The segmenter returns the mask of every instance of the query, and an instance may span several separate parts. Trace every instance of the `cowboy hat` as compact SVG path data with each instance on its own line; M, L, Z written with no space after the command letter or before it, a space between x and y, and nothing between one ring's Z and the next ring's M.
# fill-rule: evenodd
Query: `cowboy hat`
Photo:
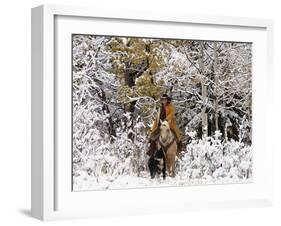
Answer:
M170 97L166 94L162 94L160 98L161 100L166 99L169 101L171 101L171 97Z

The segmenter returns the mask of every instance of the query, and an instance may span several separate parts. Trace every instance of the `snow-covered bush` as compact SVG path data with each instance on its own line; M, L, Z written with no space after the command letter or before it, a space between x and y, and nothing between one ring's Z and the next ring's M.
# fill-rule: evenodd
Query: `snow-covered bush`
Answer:
M230 183L251 181L252 175L252 148L243 144L233 140L225 142L221 142L221 135L218 131L215 136L204 139L198 139L194 136L190 144L187 145L185 153L182 157L177 159L176 166L176 178L167 178L164 182L160 177L155 180L151 180L147 168L147 162L148 158L144 152L147 148L146 137L143 137L135 143L128 139L128 134L124 133L115 141L111 144L102 140L97 143L97 146L93 146L93 150L84 155L83 163L80 168L75 171L78 172L74 181L74 187L79 190L118 188L127 188L153 186L167 186L203 184ZM188 134L195 135L193 132Z
M76 139L76 146L80 147L80 150L75 149L74 154L74 188L77 183L80 184L79 179L93 181L88 185L92 190L91 184L97 184L96 188L102 188L105 184L117 181L127 175L138 177L142 173L147 171L147 165L148 157L146 154L148 141L147 135L143 132L144 124L138 121L134 126L134 130L129 129L125 131L119 130L116 137L112 143L109 139L103 138L99 135L99 131L94 130L89 132L83 139ZM129 138L133 133L134 140ZM130 119L128 115L125 118Z
M214 137L208 137L204 139L197 139L193 137L191 143L187 145L186 151L182 158L178 160L177 168L177 172L181 178L186 180L199 179L206 180L209 182L215 182L221 179L248 180L252 175L252 149L250 146L246 146L242 143L233 140L222 142L221 138L221 134L217 131Z

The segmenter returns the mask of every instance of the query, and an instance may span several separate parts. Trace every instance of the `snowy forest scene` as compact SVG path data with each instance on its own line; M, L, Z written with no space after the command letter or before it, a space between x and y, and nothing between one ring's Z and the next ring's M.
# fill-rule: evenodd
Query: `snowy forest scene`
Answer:
M72 171L73 191L161 187L240 183L252 183L253 173L252 126L252 43L180 39L105 36L95 35L72 34Z

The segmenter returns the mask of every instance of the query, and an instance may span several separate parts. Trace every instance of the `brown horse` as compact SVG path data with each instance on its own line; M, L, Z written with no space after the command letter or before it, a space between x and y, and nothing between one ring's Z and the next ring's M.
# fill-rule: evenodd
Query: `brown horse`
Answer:
M175 177L175 163L177 152L177 147L176 138L174 134L171 130L167 121L159 121L161 122L160 129L160 135L157 144L158 144L158 148L162 148L164 150L166 162L166 168L168 171L169 176Z

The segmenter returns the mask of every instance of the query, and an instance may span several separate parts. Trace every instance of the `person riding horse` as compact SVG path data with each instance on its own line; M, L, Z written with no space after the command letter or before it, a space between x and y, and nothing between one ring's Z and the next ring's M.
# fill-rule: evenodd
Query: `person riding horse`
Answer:
M161 99L161 107L160 112L154 121L153 125L150 132L150 147L147 153L151 157L157 149L156 139L157 140L158 139L160 132L160 121L162 121L166 120L169 124L170 128L174 134L176 138L178 150L179 153L181 150L182 145L181 138L181 132L177 126L176 123L175 113L175 109L172 103L171 96L170 98L167 94L163 94L160 99Z

